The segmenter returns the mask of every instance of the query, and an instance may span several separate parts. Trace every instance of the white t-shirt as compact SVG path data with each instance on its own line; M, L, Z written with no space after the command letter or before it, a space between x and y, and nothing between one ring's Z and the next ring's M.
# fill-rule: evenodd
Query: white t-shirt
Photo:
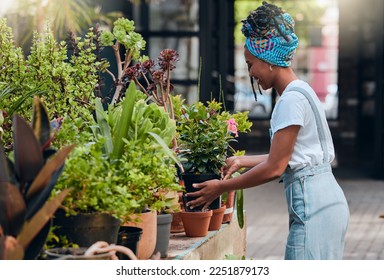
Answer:
M321 146L314 113L308 100L301 92L289 90L295 87L299 87L303 88L310 94L314 101L319 112L324 129L325 139L325 146L328 151L328 157L324 161L330 163L333 161L335 153L332 138L322 104L313 90L306 82L299 80L295 80L290 83L279 98L272 113L271 122L271 137L279 130L287 127L291 125L301 125L289 164L290 168L296 170L308 166L314 166L323 163L323 156L324 154Z

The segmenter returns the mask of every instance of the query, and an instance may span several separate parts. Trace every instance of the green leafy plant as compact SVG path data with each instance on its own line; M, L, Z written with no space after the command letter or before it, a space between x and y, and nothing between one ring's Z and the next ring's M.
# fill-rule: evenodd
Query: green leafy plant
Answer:
M241 155L245 152L234 149L231 144L237 141L238 133L248 133L253 123L248 120L248 112L240 112L232 113L222 108L223 104L214 100L210 101L205 104L199 101L189 105L184 103L179 96L175 96L173 101L177 123L178 140L179 148L178 155L183 165L184 173L204 174L211 173L220 175L222 167L224 167L226 159L232 155ZM243 190L238 190L235 195L237 211L237 217L238 223L241 228L244 226L243 205Z
M158 211L158 214L165 214L181 212L181 206L179 200L179 195L177 191L159 191L154 195L160 197L159 201L161 201L161 204Z
M102 46L109 46L113 48L117 63L117 73L114 73L107 68L111 65L107 62L103 69L111 76L116 87L111 102L113 104L117 102L122 96L125 90L126 83L124 80L124 74L133 60L138 60L140 57L140 51L145 48L146 43L142 36L135 31L134 21L124 18L120 18L114 22L112 31L102 31L100 37Z
M17 113L30 122L32 116L27 104L35 94L43 97L50 116L54 118L64 118L71 122L77 121L77 132L88 128L87 124L92 120L92 111L94 107L94 92L98 79L98 74L101 62L97 61L95 51L97 39L97 30L91 28L84 38L71 38L68 45L65 41L58 43L54 38L50 28L41 33L35 31L28 56L24 56L23 51L15 45L11 28L7 26L7 22L4 18L0 18L0 63L2 67L0 74L0 108L3 112L4 118L4 124L8 126L4 133L5 147L12 141L10 124L13 113ZM55 144L61 147L71 143L75 143L74 139L62 135Z
M230 144L236 140L239 132L248 132L252 124L247 117L248 112L231 113L222 109L222 103L213 100L204 104L199 101L189 105L182 102L178 102L179 106L177 117L177 126L179 149L179 155L186 173L194 173L198 174L207 173L214 173L219 175L222 167L223 167L228 156L238 153Z
M111 214L122 220L126 219L129 214L143 211L147 208L154 210L158 210L162 208L165 202L165 198L153 195L161 190L181 190L180 186L176 180L176 170L175 163L178 162L176 156L168 147L176 132L176 124L163 109L155 104L147 104L144 99L144 95L136 90L135 85L132 81L123 100L117 104L111 105L105 112L100 100L96 99L96 119L92 127L93 133L90 137L92 141L75 149L72 155L68 160L64 171L56 188L58 192L72 185L73 190L63 204L68 213L99 211Z
M141 56L140 51L145 48L146 43L140 34L135 31L134 22L124 18L120 18L114 22L113 32L107 31L100 32L100 44L103 46L109 46L113 49L117 63L117 68L114 72L109 69L109 63L104 60L103 66L101 70L107 72L112 78L115 89L113 96L111 100L111 104L118 102L124 95L125 90L130 82L133 81L147 97L151 101L164 108L165 111L169 113L170 118L174 120L174 112L171 95L173 91L173 86L171 83L171 72L176 68L175 64L179 59L179 55L175 50L169 49L162 50L155 61L145 56ZM177 144L174 137L171 148L176 149ZM120 51L123 45L124 51Z
M69 193L70 189L49 200L50 195L63 169L65 159L74 146L66 147L59 151L49 149L52 139L50 122L44 105L40 99L35 97L32 127L22 118L18 114L13 116L14 131L13 136L14 141L13 160L5 154L2 144L0 147L0 259L9 259L32 258L36 257L37 250L43 246L42 240L47 237L48 231L44 230L50 226L48 222L60 205L65 196ZM10 243L14 245L9 247Z

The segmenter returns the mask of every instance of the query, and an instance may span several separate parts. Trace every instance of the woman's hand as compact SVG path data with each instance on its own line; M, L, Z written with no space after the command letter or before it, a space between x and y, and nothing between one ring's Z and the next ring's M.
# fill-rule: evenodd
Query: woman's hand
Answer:
M231 156L233 157L229 157L226 161L226 162L225 166L222 168L223 180L231 178L232 174L242 168L239 156Z
M186 205L192 209L199 206L203 205L203 210L208 208L209 205L218 197L222 194L222 191L220 187L220 180L214 179L216 180L209 180L202 183L197 184L197 183L192 186L200 190L197 191L188 193L187 192L186 196L191 197L197 197L197 198L193 200L188 202Z

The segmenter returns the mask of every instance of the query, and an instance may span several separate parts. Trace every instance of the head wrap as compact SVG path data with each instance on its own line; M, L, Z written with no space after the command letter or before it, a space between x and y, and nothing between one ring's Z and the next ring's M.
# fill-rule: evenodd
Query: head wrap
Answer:
M251 12L247 19L243 20L243 24L242 31L246 38L245 44L248 50L256 57L273 65L285 67L291 66L290 65L298 45L298 38L294 32L294 21L290 15L278 7L272 4L269 4L264 1L262 6Z

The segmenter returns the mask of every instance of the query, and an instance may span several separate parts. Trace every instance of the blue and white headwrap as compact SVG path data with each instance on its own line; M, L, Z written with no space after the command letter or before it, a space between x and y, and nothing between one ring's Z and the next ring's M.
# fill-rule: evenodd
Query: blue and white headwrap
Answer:
M276 14L270 17L265 16L265 13L258 18L258 14L256 12L253 17L249 16L247 19L242 21L243 23L242 31L246 38L245 44L248 50L256 57L273 65L284 67L290 66L298 45L298 38L294 32L294 21L291 16L287 13Z

